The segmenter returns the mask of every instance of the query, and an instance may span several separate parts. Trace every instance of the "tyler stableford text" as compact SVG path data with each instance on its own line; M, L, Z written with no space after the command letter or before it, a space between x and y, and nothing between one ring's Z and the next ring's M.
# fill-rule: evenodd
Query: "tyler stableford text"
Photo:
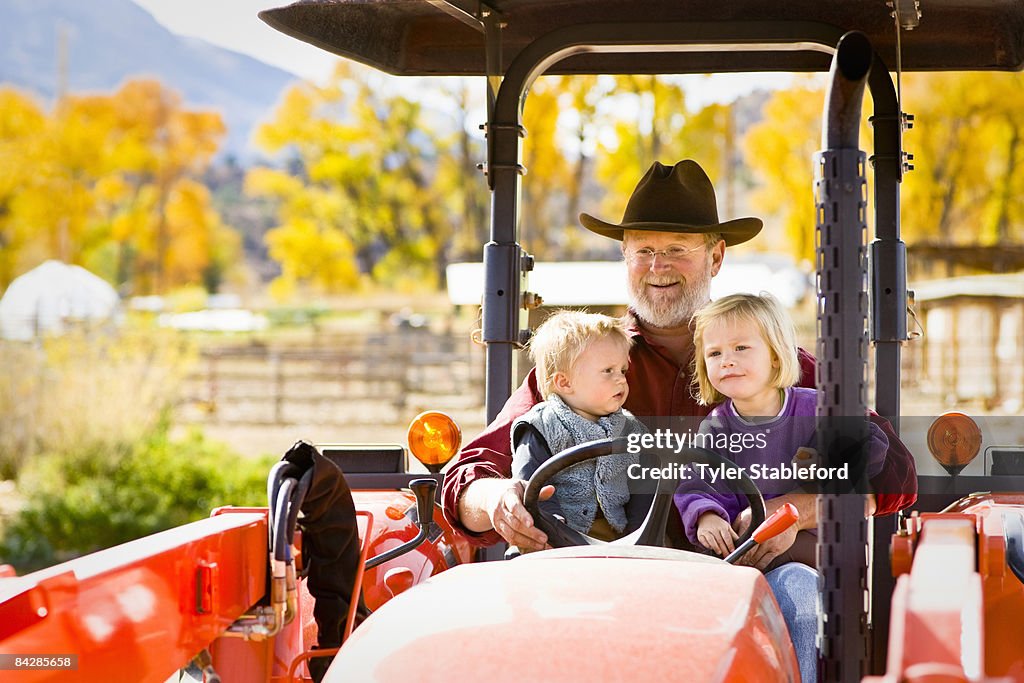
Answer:
M689 462L664 462L656 467L633 463L627 470L627 476L633 480L674 479L678 480L699 479L712 484L721 481L740 480L744 474L755 480L824 481L849 480L849 462L832 468L820 465L814 457L804 459L798 456L793 462L769 464L755 463L742 467L734 464ZM633 454L652 449L679 454L687 448L702 448L725 454L733 454L764 449L768 444L764 433L731 433L677 432L667 429L658 429L650 433L628 435L626 451Z
M648 467L635 463L628 467L627 476L634 480L676 479L680 480L699 479L713 484L719 481L741 480L744 472L752 479L773 480L815 481L842 480L849 480L849 463L836 467L825 467L814 463L806 466L790 463L774 466L757 463L744 467L722 464L692 463L670 463L661 467Z

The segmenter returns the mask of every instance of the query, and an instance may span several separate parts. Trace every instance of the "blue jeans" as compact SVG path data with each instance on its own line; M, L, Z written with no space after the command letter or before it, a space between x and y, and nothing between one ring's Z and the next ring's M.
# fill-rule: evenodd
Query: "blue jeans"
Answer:
M783 565L767 573L765 577L780 607L791 637L799 665L802 683L815 683L817 679L817 668L818 652L816 643L818 626L818 604L819 600L818 573L803 563L792 562Z

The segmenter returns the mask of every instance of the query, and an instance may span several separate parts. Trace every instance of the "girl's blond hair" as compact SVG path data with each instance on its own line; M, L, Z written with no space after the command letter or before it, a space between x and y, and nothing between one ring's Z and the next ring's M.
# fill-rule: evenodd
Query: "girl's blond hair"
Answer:
M782 389L796 385L801 375L793 322L776 298L764 291L760 295L746 294L736 294L723 297L698 310L693 317L694 339L694 363L693 382L694 396L700 405L711 405L723 401L726 397L717 390L709 380L704 352L704 332L714 322L755 322L777 365L769 378L770 385Z
M608 337L621 343L623 349L628 350L632 344L632 340L622 320L600 314L563 310L553 314L539 326L529 343L530 356L536 366L538 387L546 400L554 392L554 376L558 371L569 375L580 356L590 343Z

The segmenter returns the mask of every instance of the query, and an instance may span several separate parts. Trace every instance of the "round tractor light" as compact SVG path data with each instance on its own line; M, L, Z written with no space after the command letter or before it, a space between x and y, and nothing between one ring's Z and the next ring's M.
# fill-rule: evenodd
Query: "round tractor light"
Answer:
M415 417L410 424L407 435L409 448L413 455L431 472L437 472L458 453L461 443L461 430L453 419L444 413L436 411L426 411Z
M956 475L978 455L982 441L982 433L976 422L966 414L958 412L948 412L939 416L929 428L927 435L927 445L933 457L952 475Z

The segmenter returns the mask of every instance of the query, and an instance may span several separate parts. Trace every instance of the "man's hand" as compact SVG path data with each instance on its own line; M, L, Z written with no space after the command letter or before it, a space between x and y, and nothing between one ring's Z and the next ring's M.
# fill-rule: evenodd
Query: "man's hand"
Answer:
M535 527L531 516L524 507L522 502L525 491L525 481L497 478L481 478L473 481L463 492L458 503L459 518L465 528L478 534L493 529L508 543L518 546L523 553L547 548L547 535ZM539 500L548 500L555 490L551 485L541 488Z
M735 540L739 537L728 521L715 512L709 511L699 515L696 535L702 545L723 557L735 549Z
M525 491L525 482L521 480L500 480L505 486L495 486L489 497L485 507L493 529L509 544L518 546L523 553L547 548L547 534L534 526L533 518L522 504ZM554 492L554 487L549 485L542 488L539 496L540 500L547 500Z

